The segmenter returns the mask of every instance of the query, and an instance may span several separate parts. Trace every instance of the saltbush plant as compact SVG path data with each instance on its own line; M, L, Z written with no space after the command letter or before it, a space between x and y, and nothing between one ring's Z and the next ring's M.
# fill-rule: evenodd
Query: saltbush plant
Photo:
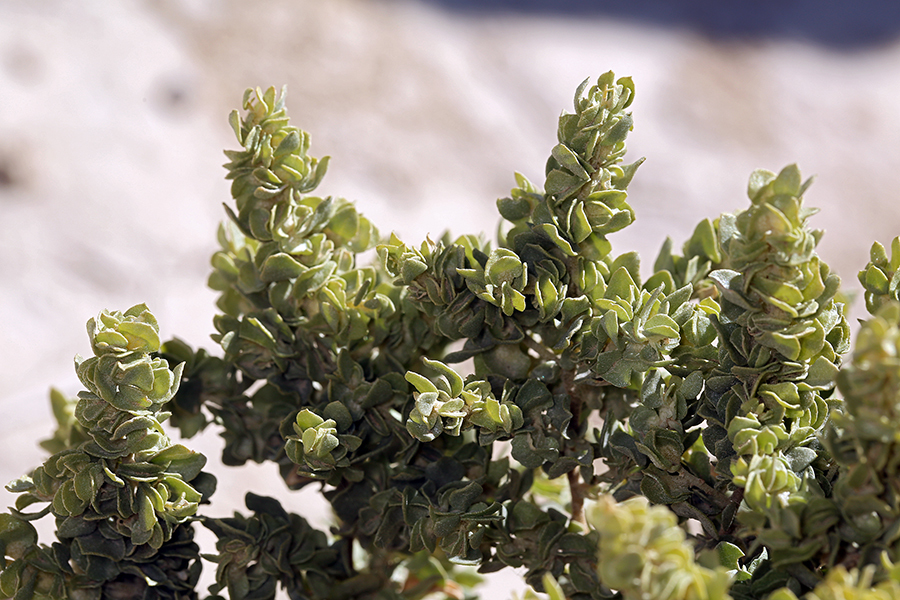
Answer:
M192 348L177 339L161 343L155 318L145 305L103 313L87 322L92 356L75 360L84 390L75 398L51 394L58 430L43 445L53 456L7 488L20 496L0 519L0 594L18 599L195 598L203 559L216 571L208 598L261 599L281 592L296 600L475 598L477 575L514 566L537 593L560 599L716 600L900 598L900 303L900 239L887 251L877 242L860 276L869 313L852 348L838 279L815 252L822 232L808 228L807 187L796 166L751 174L747 208L702 221L680 249L667 239L645 279L637 253L615 254L609 236L635 221L626 190L642 161L623 163L635 86L608 73L577 88L573 113L563 113L541 187L516 174L516 187L496 204L504 224L494 245L475 235L434 237L413 245L381 233L346 199L312 195L328 164L308 155L309 135L288 123L283 92L250 90L229 120L242 149L226 152L234 202L221 229L209 285L219 293L214 352ZM216 486L204 456L171 439L173 428L186 440L209 426L224 437L223 464L274 461L288 489L315 486L333 508L333 523L312 523L272 499L247 492L245 513L219 519L207 508ZM56 541L40 545L32 522L48 515L55 519ZM216 534L216 548L203 555L192 537L198 524Z

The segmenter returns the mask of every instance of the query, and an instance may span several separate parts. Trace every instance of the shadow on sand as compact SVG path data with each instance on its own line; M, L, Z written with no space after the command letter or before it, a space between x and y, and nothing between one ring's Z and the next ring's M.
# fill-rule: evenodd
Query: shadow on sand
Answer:
M900 3L895 0L859 0L853 3L842 0L632 0L422 0L450 11L467 13L471 15L509 13L597 19L612 18L660 27L684 28L714 40L724 41L729 39L745 41L772 39L783 39L810 42L840 50L864 49L889 43L900 37Z

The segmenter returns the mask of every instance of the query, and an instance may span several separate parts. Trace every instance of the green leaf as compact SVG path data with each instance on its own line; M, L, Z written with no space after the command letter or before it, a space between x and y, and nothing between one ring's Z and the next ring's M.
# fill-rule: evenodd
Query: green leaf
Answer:
M547 176L545 184L545 189L547 194L555 197L561 201L574 196L584 184L584 180L578 177L565 172L559 169L553 169Z
M234 132L239 144L243 144L243 138L241 125L240 120L240 116L237 110L232 110L229 115L228 120L229 124Z
M559 230L554 224L545 223L538 226L537 227L568 256L576 256L576 252L572 247L569 241L562 237Z
M818 458L816 451L810 448L800 446L796 446L784 454L792 470L797 473L801 473L814 461Z
M308 269L298 276L294 285L292 292L295 298L300 299L322 288L335 273L337 266L333 261L327 261L323 263Z
M95 493L99 487L99 481L95 487L95 484L90 469L85 469L74 476L74 489L76 494L82 501L89 502L93 501Z
M296 423L301 431L318 426L319 425L324 422L324 419L308 409L303 409L296 415Z
M641 158L633 163L621 167L622 174L613 178L614 184L617 189L622 190L626 189L630 184L639 167L645 162L646 158Z
M801 195L802 178L798 167L795 163L785 167L778 175L772 184L773 192L777 194L784 194L793 196L797 196Z
M748 195L751 200L755 200L759 194L759 192L773 180L775 179L775 175L773 172L763 169L758 169L751 174L748 186Z
M328 404L323 411L323 415L326 420L333 420L337 427L338 431L345 431L350 428L353 422L353 418L349 410L345 404L337 401L333 401Z
M888 263L888 257L884 246L879 241L875 241L870 249L870 262L879 266L886 266Z
M837 379L839 371L838 367L834 363L823 356L818 356L810 367L806 378L797 386L802 385L804 389L827 389L833 386Z
M437 394L438 390L434 383L425 377L412 371L407 371L404 378L411 384L421 393L431 392Z
M206 457L202 454L191 450L180 444L175 444L162 451L149 460L153 463L166 465L166 472L175 473L179 475L186 481L190 481L197 477L205 465L207 461Z
M545 461L544 457L535 448L528 433L520 433L513 437L511 444L513 458L526 468L536 468L541 466Z
M286 154L289 154L294 152L300 148L300 134L296 131L290 131L281 141L275 150L274 157L278 158Z
M684 498L673 496L661 481L654 475L648 472L645 472L640 485L641 493L654 504L662 504L669 505L684 499Z
M618 86L619 84L623 89L621 93L626 99L619 108L621 110L629 107L634 100L635 92L635 88L632 76L620 77L616 82Z
M462 393L463 387L463 379L456 371L440 361L434 360L424 357L423 361L426 365L445 377L449 384L449 388L448 393L451 398L456 398ZM420 389L416 386L419 391L429 391ZM415 386L414 382L408 379L411 383Z
M744 552L737 546L727 541L721 541L716 547L720 565L730 570L736 570L741 568L741 567L738 561L744 556Z
M483 487L477 482L473 481L465 486L452 492L448 496L448 501L451 509L455 511L464 511L468 509L483 492Z
M570 233L575 243L581 243L591 235L593 231L591 224L585 212L584 203L576 202L573 206L569 216L569 227Z
M28 522L7 513L0 513L0 554L11 557L16 560L20 559L37 544L38 536L36 529Z
M786 358L790 360L795 360L800 356L801 348L801 343L796 337L775 331L776 332L766 332L759 337L759 342L779 352Z
M157 352L161 344L157 329L154 324L134 321L124 321L118 325L117 329L119 333L123 334L128 340L127 348L130 350L137 350L143 352Z
M699 396L704 384L704 379L701 371L693 371L682 382L678 390L681 396L689 400L696 398Z
M259 275L261 280L267 283L293 279L299 276L308 269L289 255L284 253L277 253L268 257L263 264Z
M5 488L12 493L20 493L30 491L36 488L31 476L24 475L6 484Z
M502 198L497 200L497 208L502 217L510 222L514 222L528 218L531 214L532 209L530 203L524 198L514 198Z
M127 338L122 334L117 331L112 331L108 330L99 332L94 336L94 342L98 345L104 344L111 347L118 347L123 348L127 346L128 342Z
M74 516L82 514L87 506L89 502L79 498L75 490L74 481L70 479L65 481L62 486L58 489L53 499L53 510L58 514L69 516Z
M575 153L568 147L564 144L557 144L551 151L551 156L556 160L558 164L564 167L573 175L582 181L588 180L590 176Z
M611 146L623 142L633 127L633 117L629 114L625 114L620 118L600 141L600 146Z
M881 269L874 265L870 265L865 272L865 279L864 283L867 290L876 292L882 294L888 294L889 282L887 277Z
M544 587L544 591L548 594L550 600L566 600L565 594L562 588L551 573L547 572L543 574L542 582Z
M652 316L647 320L644 326L645 333L656 335L672 339L678 339L680 336L678 324L672 318L667 315L661 313Z
M635 297L638 288L626 267L620 267L612 274L604 297L613 299L618 298L624 299L626 302L631 303Z

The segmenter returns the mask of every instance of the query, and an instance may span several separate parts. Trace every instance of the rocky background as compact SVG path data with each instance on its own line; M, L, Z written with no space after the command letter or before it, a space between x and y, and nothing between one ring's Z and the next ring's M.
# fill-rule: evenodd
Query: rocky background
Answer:
M413 243L449 227L455 234L484 231L491 237L498 221L494 202L511 188L518 170L540 185L560 110L570 109L574 90L583 79L610 70L634 77L637 88L629 156L648 158L630 189L638 223L613 237L616 252L640 250L647 271L667 234L680 244L702 218L744 208L747 175L758 166L777 171L792 161L816 179L806 203L823 209L812 224L827 231L819 251L852 291L873 239L886 244L900 232L900 42L900 5L884 0L844 3L828 0L764 0L715 3L708 0L589 1L521 0L123 0L113 1L3 0L0 4L0 375L0 478L5 484L43 460L35 442L53 430L47 397L51 384L72 395L79 390L71 357L90 352L83 323L103 308L121 310L145 301L160 319L165 339L174 335L210 348L214 295L204 287L223 202L229 199L221 149L236 147L225 117L249 86L289 85L288 107L294 123L313 134L312 155L334 157L321 192L352 198L380 228ZM270 466L217 471L218 438L211 432L192 444L205 450L221 483L211 511L220 516L240 507L246 487L286 499L287 508L308 513L315 490L289 495ZM515 581L498 579L486 594L507 599ZM0 506L14 502L4 489ZM851 310L860 316L861 297Z

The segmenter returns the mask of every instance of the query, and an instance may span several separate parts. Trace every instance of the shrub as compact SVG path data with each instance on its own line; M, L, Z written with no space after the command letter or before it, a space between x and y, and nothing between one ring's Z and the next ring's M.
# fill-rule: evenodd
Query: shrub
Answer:
M161 343L156 320L145 305L101 314L87 323L93 357L75 359L84 390L74 399L52 392L58 431L42 444L52 455L32 473L7 485L19 498L0 520L0 592L10 598L195 598L202 557L216 565L210 598L272 598L280 586L292 599L367 599L472 598L478 572L520 567L528 584L556 599L757 599L896 598L900 593L900 444L900 369L899 238L888 252L877 242L860 277L869 311L850 356L849 330L837 278L815 252L822 233L806 226L815 211L802 205L807 185L796 166L751 174L745 211L703 220L679 250L667 239L646 280L636 253L614 254L609 236L635 221L626 190L642 161L623 164L634 90L632 80L607 73L576 91L574 112L562 114L542 189L517 173L515 189L496 203L504 223L495 246L474 235L442 236L413 246L381 233L345 199L312 195L328 164L309 155L309 135L288 123L282 92L249 90L230 121L242 150L226 152L234 202L220 231L209 286L220 293L214 335L222 356L172 340ZM334 510L335 524L325 532L270 498L246 493L247 514L221 519L203 515L216 486L204 456L169 438L173 426L186 439L211 426L224 437L223 463L276 462L289 489L317 486ZM192 536L197 522L216 534L216 553L202 555ZM57 541L40 545L32 521L53 514Z

